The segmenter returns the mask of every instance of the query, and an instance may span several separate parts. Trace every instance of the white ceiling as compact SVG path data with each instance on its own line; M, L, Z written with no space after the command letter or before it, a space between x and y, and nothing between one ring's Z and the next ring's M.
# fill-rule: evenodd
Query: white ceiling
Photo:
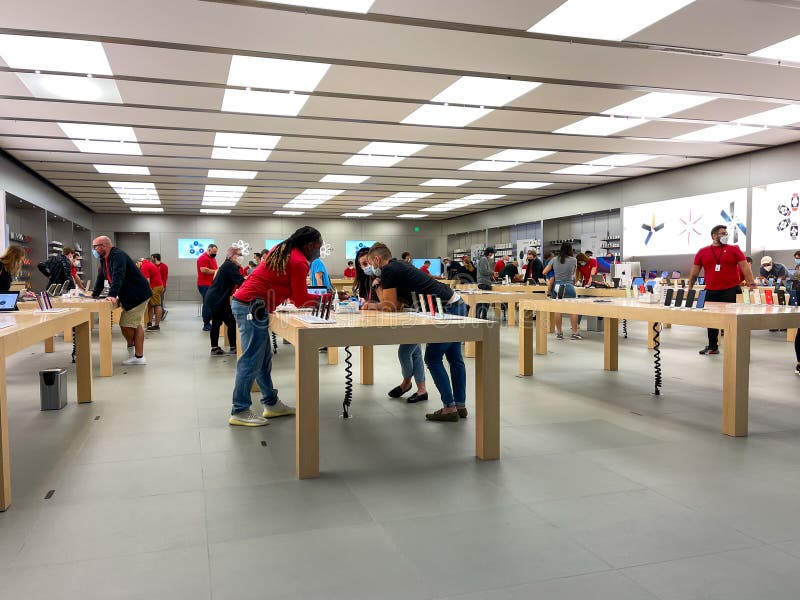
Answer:
M1 33L102 41L122 103L95 103L35 98L17 75L31 72L9 67L0 59L0 147L98 213L130 213L107 181L153 182L167 214L199 214L205 184L248 186L231 215L269 215L308 188L345 189L343 193L306 212L306 216L335 217L401 191L433 194L387 211L375 212L371 218L396 217L471 194L504 194L501 198L447 212L423 212L428 220L443 219L800 140L800 126L773 127L723 143L675 141L670 138L791 103L800 103L800 65L750 58L747 54L800 33L800 2L755 0L698 0L619 43L559 38L528 33L527 29L559 6L563 0L376 0L368 14L337 13L250 0L84 0L78 4L52 0L5 0ZM284 117L220 111L232 56L237 54L332 64L297 117ZM464 75L542 82L540 86L463 128L400 124L403 119ZM711 94L717 99L606 137L563 135L553 131L654 91ZM82 153L65 135L58 122L133 126L142 156ZM282 138L266 162L211 159L215 132L278 135ZM341 164L371 141L427 144L426 148L391 167L355 167ZM458 168L509 148L553 151L549 156L502 171L465 171ZM653 160L592 175L561 175L552 171L615 154L654 154ZM148 166L150 176L102 175L92 167L97 164ZM253 180L208 179L208 169L257 171ZM325 174L369 175L361 184L319 183ZM431 178L472 180L459 187L419 187ZM552 183L534 190L499 188L518 180Z

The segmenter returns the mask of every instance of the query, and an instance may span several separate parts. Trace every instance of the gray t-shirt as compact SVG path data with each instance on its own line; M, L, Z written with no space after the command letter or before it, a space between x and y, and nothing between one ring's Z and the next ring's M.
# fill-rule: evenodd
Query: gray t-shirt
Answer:
M555 283L574 283L575 279L575 273L577 266L577 259L574 257L566 256L563 265L561 262L559 257L554 258L551 263L554 273Z
M478 260L477 271L477 284L483 284L490 285L492 284L493 266L494 261L490 261L487 256L483 256Z

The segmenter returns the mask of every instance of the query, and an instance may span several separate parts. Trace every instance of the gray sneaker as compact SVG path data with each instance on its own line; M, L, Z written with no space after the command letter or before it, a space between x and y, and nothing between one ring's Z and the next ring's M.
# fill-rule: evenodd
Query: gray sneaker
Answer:
M262 415L265 418L273 418L294 415L296 411L295 407L287 406L278 399L275 405L264 405L264 409Z
M250 409L249 409L233 414L229 419L229 424L231 425L255 427L267 425L268 423L267 419L256 414Z
M556 339L560 340L564 340L563 333L557 333L556 335Z
M580 334L576 333L574 333L571 335L571 339L574 340L582 340L583 338Z

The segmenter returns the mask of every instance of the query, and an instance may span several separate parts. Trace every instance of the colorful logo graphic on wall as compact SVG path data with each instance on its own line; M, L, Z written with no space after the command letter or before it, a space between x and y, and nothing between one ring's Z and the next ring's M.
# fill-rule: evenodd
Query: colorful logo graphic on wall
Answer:
M730 202L729 211L723 210L720 211L720 215L728 225L733 227L732 243L739 243L739 233L741 232L743 236L747 236L747 230L746 226L735 212L735 202Z
M664 223L656 224L656 220L654 212L651 218L651 224L642 224L641 228L648 232L644 242L646 246L649 243L653 235L657 232L664 228Z
M188 253L193 256L198 256L203 253L205 249L199 240L193 240L188 249Z
M684 218L679 218L679 222L683 225L683 228L679 235L686 235L687 244L691 244L692 239L692 235L702 235L700 231L697 229L698 223L702 220L703 216L701 213L699 216L693 215L691 207L689 210L688 217Z

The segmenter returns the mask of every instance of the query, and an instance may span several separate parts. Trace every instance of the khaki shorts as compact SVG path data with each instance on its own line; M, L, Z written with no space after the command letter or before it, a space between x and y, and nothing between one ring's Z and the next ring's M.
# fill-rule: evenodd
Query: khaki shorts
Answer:
M162 302L162 295L164 290L164 286L158 286L151 289L152 295L149 301L149 306L161 306Z
M145 312L148 306L149 300L148 300L129 310L122 309L119 322L120 327L134 328L134 329L142 325Z

